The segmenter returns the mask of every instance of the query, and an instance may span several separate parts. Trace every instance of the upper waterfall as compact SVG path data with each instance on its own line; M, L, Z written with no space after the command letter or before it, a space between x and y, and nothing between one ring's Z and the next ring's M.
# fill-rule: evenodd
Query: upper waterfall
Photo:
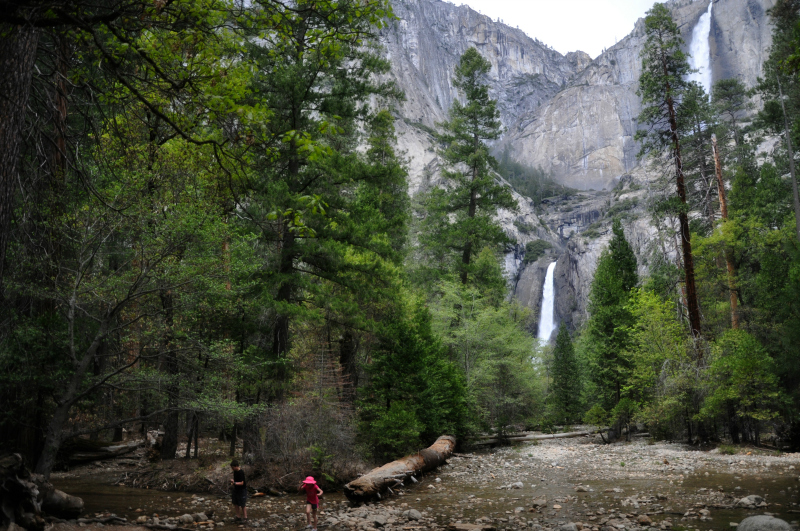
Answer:
M543 289L539 324L537 338L548 342L555 327L554 316L554 271L557 261L549 264L546 273Z
M689 75L689 80L698 82L703 86L707 94L710 94L712 85L712 72L710 62L710 43L711 17L713 1L710 1L707 11L701 16L693 30L690 45L690 52L691 56L689 60L691 68L698 71Z

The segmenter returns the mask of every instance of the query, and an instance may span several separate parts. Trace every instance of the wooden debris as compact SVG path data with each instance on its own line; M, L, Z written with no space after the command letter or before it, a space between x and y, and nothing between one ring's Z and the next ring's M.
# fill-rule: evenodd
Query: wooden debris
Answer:
M452 454L456 441L453 436L441 436L428 448L417 453L389 463L375 469L344 486L344 493L349 500L355 502L363 502L381 498L381 494L408 477L432 470L443 464Z

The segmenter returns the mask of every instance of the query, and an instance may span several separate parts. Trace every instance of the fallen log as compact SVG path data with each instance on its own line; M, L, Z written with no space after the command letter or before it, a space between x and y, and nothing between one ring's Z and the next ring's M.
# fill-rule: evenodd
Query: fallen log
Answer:
M81 451L70 454L68 459L71 464L94 461L99 461L117 457L124 455L144 446L145 440L132 443L100 447L96 448L91 451Z
M428 448L420 451L420 452L386 464L373 470L344 486L344 493L349 500L358 503L378 499L391 487L402 484L402 480L434 469L443 464L452 455L456 441L453 436L441 436Z
M474 445L483 445L496 444L502 442L521 442L537 440L568 438L572 438L586 436L590 436L592 433L585 431L578 432L570 432L553 434L539 435L530 435L501 438L496 438L498 437L478 441L471 443Z

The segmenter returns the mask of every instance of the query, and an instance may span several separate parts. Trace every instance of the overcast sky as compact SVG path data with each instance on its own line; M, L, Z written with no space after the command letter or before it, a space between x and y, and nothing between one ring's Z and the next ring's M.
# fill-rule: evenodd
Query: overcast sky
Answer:
M581 50L595 58L606 48L610 47L633 30L634 24L653 4L655 0L447 0L457 5L465 4L495 20L499 18L506 24L512 27L518 27L529 35L550 46L562 54L572 51Z

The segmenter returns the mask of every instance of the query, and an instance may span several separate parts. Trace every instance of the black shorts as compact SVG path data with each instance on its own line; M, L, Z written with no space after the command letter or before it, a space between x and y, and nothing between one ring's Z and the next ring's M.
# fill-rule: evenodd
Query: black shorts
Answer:
M318 504L313 504L315 503L306 502L308 503L306 504L311 506L312 510L316 511L318 507Z
M245 507L247 498L247 489L234 489L232 493L232 503L234 506Z

